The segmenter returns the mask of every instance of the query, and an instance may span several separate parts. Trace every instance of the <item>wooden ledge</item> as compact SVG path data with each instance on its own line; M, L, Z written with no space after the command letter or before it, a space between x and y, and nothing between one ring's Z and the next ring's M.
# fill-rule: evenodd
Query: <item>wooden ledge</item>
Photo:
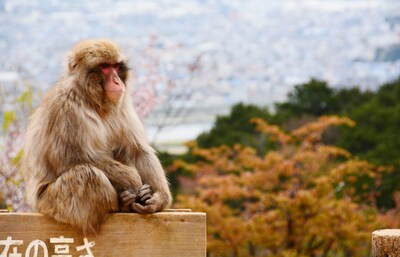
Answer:
M57 255L74 257L85 256L124 257L134 256L147 257L170 256L176 257L183 256L206 257L206 214L187 210L168 210L165 212L161 212L149 215L143 215L131 213L118 213L110 214L106 222L97 236L84 237L81 232L63 224L58 223L38 213L0 213L0 256L8 256L12 253L28 256L48 257ZM37 250L39 255L34 255Z
M400 229L381 229L383 230L378 230L373 232L372 235L372 257L391 257L400 256Z

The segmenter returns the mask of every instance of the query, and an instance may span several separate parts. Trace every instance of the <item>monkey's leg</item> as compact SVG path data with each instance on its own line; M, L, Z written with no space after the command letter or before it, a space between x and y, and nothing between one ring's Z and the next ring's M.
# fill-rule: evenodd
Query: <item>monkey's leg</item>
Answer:
M55 181L47 186L38 198L38 203L37 207L38 211L54 218L58 221L69 224L81 229L85 234L95 233L103 222L106 216L109 212L118 210L118 203L117 192L103 172L99 169L91 165L86 165L82 164L74 167L64 173Z

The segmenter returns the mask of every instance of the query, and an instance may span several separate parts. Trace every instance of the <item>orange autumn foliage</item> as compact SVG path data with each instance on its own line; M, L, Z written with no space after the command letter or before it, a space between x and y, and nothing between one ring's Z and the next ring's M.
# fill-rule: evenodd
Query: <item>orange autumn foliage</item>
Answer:
M377 190L383 173L390 172L389 168L375 166L367 162L354 158L348 151L334 146L324 145L321 140L322 134L329 126L346 125L354 126L354 122L346 118L331 116L321 118L289 133L284 132L276 126L272 126L260 119L253 119L253 123L257 126L258 130L280 143L278 149L267 152L265 156L259 156L255 149L240 145L215 147L210 149L202 149L192 142L190 146L192 152L200 160L190 164L180 160L174 163L174 168L180 168L193 173L196 184L195 193L177 195L177 206L206 212L208 223L208 256L235 256L312 257L345 256L360 257L369 256L371 231L394 223L400 212L394 210L386 214L380 214L376 207Z

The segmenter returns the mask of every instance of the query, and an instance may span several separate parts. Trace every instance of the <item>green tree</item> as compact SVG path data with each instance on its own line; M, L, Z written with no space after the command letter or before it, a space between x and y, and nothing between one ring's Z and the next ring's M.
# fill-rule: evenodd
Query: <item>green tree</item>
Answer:
M362 92L359 88L341 89L337 90L330 88L326 82L317 80L312 80L309 82L295 87L293 92L289 93L287 101L275 105L275 113L271 114L267 108L260 107L253 105L246 105L242 103L233 106L230 113L225 116L218 116L212 129L198 136L196 140L199 146L205 148L224 144L230 146L239 143L256 148L258 151L267 144L266 136L259 133L248 122L254 117L259 117L272 123L282 125L286 130L291 130L317 118L321 115L349 113L354 108L370 100L373 96L373 92Z
M324 114L333 113L337 112L338 108L338 103L334 99L335 91L329 87L326 82L312 79L311 81L305 84L295 86L293 92L288 93L288 99L285 103L276 104L277 113L287 113L291 115L295 115L310 114L317 117Z
M270 119L271 115L267 109L258 107L254 105L246 105L241 103L232 107L230 114L226 116L218 116L213 127L210 131L199 135L196 140L198 145L201 147L208 148L213 146L226 145L231 146L238 143L256 148L259 151L264 150L265 146L268 142L267 137L256 131L254 127L250 124L250 120L255 117L259 117L263 119Z
M282 103L278 103L275 105L276 113L275 119L281 123L283 123L291 118L296 117L298 118L306 115L314 117L318 117L322 115L337 114L347 113L356 107L372 99L373 93L368 91L362 92L358 87L350 88L336 89L330 88L326 82L312 79L310 82L295 86L294 90L288 94L288 99Z
M356 107L349 112L349 116L357 122L357 127L353 129L343 129L339 144L352 152L377 164L398 164L400 160L400 137L398 136L400 129L400 78L394 82L383 85L371 100L361 105Z
M393 165L395 172L384 177L381 189L383 194L379 199L380 205L388 207L392 207L393 203L390 196L395 190L400 188L400 139L399 135L400 127L400 79L395 80L397 81L383 85L370 101L356 107L349 112L349 116L358 123L355 128L343 128L340 133L338 145L347 149L354 154L371 162L380 165Z

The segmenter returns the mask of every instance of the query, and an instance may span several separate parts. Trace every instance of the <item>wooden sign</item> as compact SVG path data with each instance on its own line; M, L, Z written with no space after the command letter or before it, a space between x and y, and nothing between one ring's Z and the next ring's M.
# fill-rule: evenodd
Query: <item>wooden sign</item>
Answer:
M144 215L129 213L120 213L110 214L98 235L85 237L82 233L66 225L58 223L40 214L34 213L0 213L0 257L108 257L128 257L132 256L143 257L178 257L182 256L201 257L206 257L206 214L184 210L171 210L166 212Z

